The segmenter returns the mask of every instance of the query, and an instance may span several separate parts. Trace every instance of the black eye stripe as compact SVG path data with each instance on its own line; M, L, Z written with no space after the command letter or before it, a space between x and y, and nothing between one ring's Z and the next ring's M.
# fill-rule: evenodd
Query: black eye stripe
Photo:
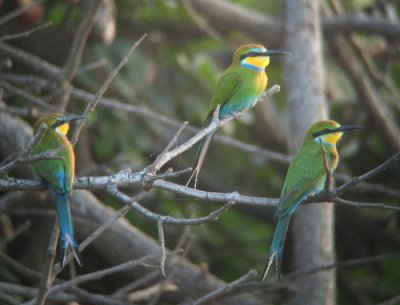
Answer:
M316 138L320 136L334 132L335 132L335 129L331 130L333 129L324 128L323 130L316 132L315 132L312 134L313 138Z
M243 54L240 56L240 60L242 60L247 57L254 57L263 56L263 53L256 52L250 51L250 52Z

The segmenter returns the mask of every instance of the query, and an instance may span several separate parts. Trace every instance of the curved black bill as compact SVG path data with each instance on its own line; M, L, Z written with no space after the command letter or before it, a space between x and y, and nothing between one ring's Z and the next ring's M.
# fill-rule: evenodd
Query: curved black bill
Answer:
M86 118L86 116L78 115L68 115L70 116L65 116L63 120L64 122L68 122L84 119Z
M340 132L345 132L356 129L363 129L363 127L355 125L345 125L341 126L335 130L333 131Z
M269 56L282 55L290 56L291 54L291 53L286 51L280 50L268 50L262 54L265 56Z
M314 138L316 138L320 136L337 132L345 132L356 129L363 129L363 127L355 125L344 125L334 129L330 129L326 128L320 131L316 132L315 132L312 134Z
M52 127L55 128L60 126L64 124L69 122L78 120L85 119L86 116L76 115L68 115L63 117L53 124Z

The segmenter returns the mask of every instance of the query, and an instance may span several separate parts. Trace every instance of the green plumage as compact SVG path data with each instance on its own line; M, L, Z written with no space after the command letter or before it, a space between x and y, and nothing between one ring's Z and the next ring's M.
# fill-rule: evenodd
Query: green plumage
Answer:
M288 53L281 51L268 51L264 46L256 44L248 44L240 47L235 51L231 65L227 68L219 79L215 93L211 100L206 119L203 126L205 126L209 124L218 105L220 105L219 114L219 119L224 119L231 116L236 116L244 110L248 109L254 106L262 94L266 89L268 79L265 70L269 63L271 55L287 55ZM195 177L195 186L196 188L198 175L211 141L215 132L213 132L201 141L199 150L197 155L196 166L187 184Z
M66 137L66 136L58 134L54 129L48 128L39 144L33 149L32 154L39 154L51 150L58 150L57 155L58 156L63 158L63 160L44 160L36 161L34 164L35 171L57 192L69 194L71 193L74 174L74 157L71 145ZM60 179L60 175L64 175L63 179Z
M291 217L303 200L312 194L320 192L324 190L327 177L335 171L339 160L339 156L336 148L336 144L340 139L344 131L359 128L358 126L342 126L334 121L328 120L315 123L308 130L302 145L290 165L285 180L276 214L278 221L266 265L261 280L264 280L273 261L276 261L276 267L279 277L283 248Z
M69 196L71 193L74 176L75 162L75 157L73 148L66 135L69 128L68 122L83 118L76 116L71 116L67 117L60 114L49 114L39 119L34 128L36 131L42 123L45 123L48 127L37 145L32 151L33 155L40 154L49 151L57 151L57 157L61 157L61 159L46 159L37 161L33 164L36 172L46 183L50 188L56 199L59 225L60 229L60 263L63 267L66 261L68 246L70 245L77 261L82 267L82 261L75 235L72 220L69 204Z

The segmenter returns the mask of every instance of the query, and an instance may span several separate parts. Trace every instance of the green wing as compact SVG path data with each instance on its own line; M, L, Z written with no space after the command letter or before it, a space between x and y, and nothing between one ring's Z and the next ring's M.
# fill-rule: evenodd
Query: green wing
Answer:
M33 155L42 153L49 150L54 150L62 146L57 155L64 158L63 160L41 160L33 163L35 170L53 189L53 190L59 193L68 193L71 191L73 176L74 166L72 158L73 158L73 151L66 139L61 138L58 134L53 136L46 134L38 145L32 151Z
M221 109L232 97L238 91L240 87L240 78L239 73L235 72L229 72L222 75L219 80L217 86L215 93L212 99L208 110L208 114L207 118L209 118L213 113L217 106L217 105L221 105Z
M277 217L281 217L289 213L293 213L304 199L312 193L323 190L326 174L322 152L318 148L313 150L301 149L298 153L289 168L283 188L277 213Z

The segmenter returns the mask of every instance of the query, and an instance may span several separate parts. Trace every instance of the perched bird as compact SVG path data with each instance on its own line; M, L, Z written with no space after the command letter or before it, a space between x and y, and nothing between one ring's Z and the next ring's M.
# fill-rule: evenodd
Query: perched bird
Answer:
M328 175L331 175L336 168L339 160L339 156L336 147L337 142L340 140L344 132L355 129L361 129L361 127L352 125L342 126L337 122L330 120L325 120L314 123L307 132L304 141L302 145L289 167L281 194L278 208L275 216L278 220L268 258L267 263L260 281L264 280L274 260L279 278L283 248L290 220L292 216L302 201L312 194L315 194L324 190Z
M46 123L48 127L40 141L34 148L32 154L39 154L51 150L56 150L58 156L64 159L47 159L34 162L34 169L37 174L42 177L51 190L56 199L60 232L60 247L61 251L60 260L60 265L64 267L67 254L68 245L71 245L72 250L79 265L82 266L82 259L79 250L73 226L69 204L69 195L71 194L75 168L75 157L73 148L66 135L69 129L69 122L76 120L82 119L85 117L73 115L66 116L56 113L52 113L39 118L34 127L35 132L39 128L42 123Z
M220 104L219 115L219 119L224 119L230 116L235 116L244 110L253 107L256 103L258 99L266 89L268 79L264 69L269 65L270 59L269 57L275 55L289 55L288 52L277 50L267 50L264 46L257 44L247 44L236 49L233 56L233 60L230 66L224 72L219 79L215 93L210 103L207 116L203 126L207 126L211 121L215 110ZM201 141L196 160L196 166L187 184L191 181L195 175L195 187L197 184L197 179L210 143L215 133L214 131Z

